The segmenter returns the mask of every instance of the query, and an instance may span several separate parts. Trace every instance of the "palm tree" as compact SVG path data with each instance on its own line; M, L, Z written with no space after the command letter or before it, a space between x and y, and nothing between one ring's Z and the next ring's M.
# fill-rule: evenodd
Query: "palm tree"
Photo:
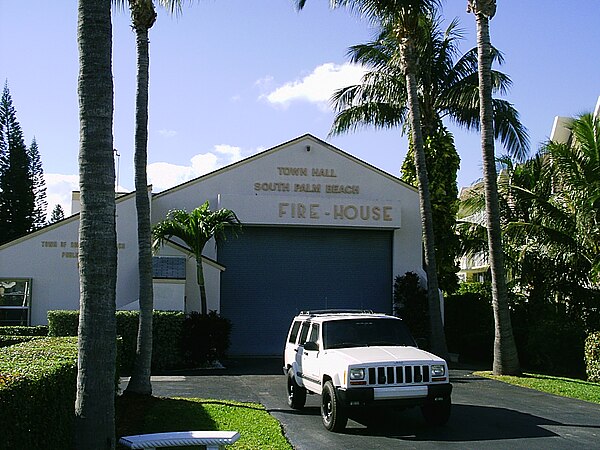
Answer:
M514 302L523 297L527 302L516 306L529 317L539 320L558 314L570 323L578 323L589 329L597 328L598 314L600 251L600 234L598 225L600 213L600 120L587 114L572 120L570 126L571 138L563 142L549 141L538 153L522 164L517 164L505 157L499 159L502 169L498 177L498 191L505 262L510 282L515 288ZM483 252L487 244L485 225L464 222L460 228L467 238L464 242L469 253ZM483 185L479 184L471 189L471 196L462 203L461 212L469 217L484 216L485 202Z
M486 203L486 217L489 252L489 260L492 278L492 301L495 324L493 371L494 375L514 375L519 374L521 370L509 313L506 279L502 246L496 169L495 165L491 67L492 63L492 55L489 32L489 19L495 15L496 9L496 0L468 0L467 11L475 14L477 27L479 89L483 174Z
M348 6L384 29L388 27L398 49L396 56L400 72L405 81L407 109L412 141L415 150L414 157L418 183L421 219L423 230L424 249L427 277L427 291L430 326L431 350L445 358L448 352L442 323L436 261L432 212L421 124L421 114L419 102L417 77L418 69L418 58L417 45L420 27L425 16L433 16L440 0L330 0L331 7ZM297 7L302 10L306 0L297 0Z
M549 142L543 149L550 157L556 181L555 190L555 203L563 206L573 218L573 223L579 251L590 267L590 282L596 284L600 283L600 131L600 118L585 114L573 120L569 127L571 132L571 138L567 143Z
M236 215L233 211L224 208L216 211L210 211L208 201L189 213L180 209L170 211L166 219L156 224L152 230L154 240L153 247L156 252L168 240L174 237L184 242L189 248L191 255L196 259L197 275L197 282L199 287L201 303L201 314L207 314L207 303L202 261L202 252L206 243L213 237L217 240L226 239L226 230L230 229L235 233L240 229L241 225Z
M78 23L77 36L79 52L79 71L78 84L80 127L79 166L81 201L79 240L80 304L77 389L75 408L75 448L94 450L114 449L115 445L115 426L114 415L116 346L115 313L117 250L115 218L115 175L112 128L113 114L112 43L111 0L80 0L78 6Z
M456 284L456 268L455 260L458 247L453 229L455 220L457 197L456 174L459 164L459 158L451 135L444 126L442 121L446 116L467 129L478 129L478 94L476 49L471 50L455 61L458 50L458 42L462 36L456 20L452 21L444 33L441 29L439 18L427 18L423 20L417 48L421 68L417 76L419 88L419 103L422 111L421 124L425 141L425 149L432 201L438 272L441 287L447 290ZM351 61L370 68L359 85L350 86L337 90L332 99L337 112L331 133L337 134L354 130L361 125L372 125L384 127L406 126L407 108L405 80L396 62L397 46L393 38L393 30L388 27L382 30L375 41L351 47L350 52ZM528 140L527 132L519 121L518 113L510 103L501 99L494 99L494 117L498 136L506 145L510 152L520 158L527 152ZM410 148L402 168L402 177L406 182L415 183L414 150ZM500 72L492 71L495 92L505 92L510 85L510 79ZM494 49L494 55L501 63L502 55Z
M134 158L137 220L138 226L138 262L139 284L139 317L135 363L126 392L151 396L152 391L151 378L153 300L150 201L148 193L147 170L148 112L149 62L149 30L155 22L157 16L153 0L114 0L117 7L122 8L128 3L131 15L133 29L136 35L137 65L135 135L135 153ZM172 12L180 11L182 0L159 0L160 4Z
M533 250L544 255L558 267L553 278L571 287L563 291L561 296L568 301L577 289L597 289L600 278L600 176L600 120L588 113L573 120L570 125L571 137L567 142L550 141L543 146L539 154L524 165L513 169L507 191L517 204L523 205L519 209L527 208L527 213L508 224L506 234L511 245L527 242ZM519 251L521 259L524 252Z

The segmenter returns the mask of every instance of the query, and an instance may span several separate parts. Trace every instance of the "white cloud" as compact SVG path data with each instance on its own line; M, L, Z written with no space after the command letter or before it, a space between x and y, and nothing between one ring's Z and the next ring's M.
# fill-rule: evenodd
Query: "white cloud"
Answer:
M60 204L64 211L65 217L69 217L72 213L71 209L72 203L72 191L79 191L79 175L73 175L50 173L44 173L44 180L46 185L47 213L47 217L50 218L53 210L57 204ZM118 192L127 192L130 190L122 186L118 186Z
M175 186L238 161L246 157L263 150L263 148L259 148L253 151L242 152L242 148L225 144L218 144L209 152L194 155L190 160L190 164L185 166L172 164L167 162L157 162L148 165L147 170L149 183L153 185L153 192L159 192ZM61 205L67 217L71 215L71 205L72 191L79 191L79 175L45 173L44 177L47 191L48 217L50 217L52 211L57 204ZM118 192L128 192L131 190L119 185Z
M159 135L160 135L165 138L171 138L177 135L178 134L176 130L160 129L162 130L158 130Z
M361 79L365 72L363 67L355 64L347 63L342 65L338 65L331 63L327 63L315 68L312 73L299 80L288 82L260 98L266 98L268 102L285 107L294 101L300 100L315 103L322 107L328 107L330 99L334 92L339 89L347 86L360 83Z
M72 191L79 191L79 175L70 175L49 173L45 173L44 178L46 186L47 200L48 204L47 211L49 217L57 204L60 204L64 211L66 218L71 214L71 205Z
M272 76L269 75L259 79L255 82L255 86L262 87L267 87L271 85L274 79Z
M241 148L225 144L214 145L213 151L205 153L197 154L190 159L190 165L184 166L163 162L152 163L148 165L148 177L149 183L153 185L153 192L159 192L165 190L238 161L243 158Z

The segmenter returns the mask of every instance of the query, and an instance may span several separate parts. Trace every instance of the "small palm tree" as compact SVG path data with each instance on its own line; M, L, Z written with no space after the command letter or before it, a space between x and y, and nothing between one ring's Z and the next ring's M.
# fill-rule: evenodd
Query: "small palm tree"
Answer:
M169 212L166 219L155 225L152 231L154 240L153 245L155 252L168 240L174 237L184 242L189 248L191 255L196 259L197 275L197 282L200 290L201 308L201 314L207 314L207 303L202 261L202 252L206 243L213 237L217 240L226 239L226 230L231 229L235 234L241 227L241 223L234 212L225 208L214 211L209 210L209 201L189 213L181 209L173 210Z
M495 328L493 371L494 375L515 375L521 373L520 365L512 328L508 304L508 295L503 255L497 180L497 174L495 164L494 135L491 68L492 64L492 54L489 31L489 21L496 13L496 0L468 0L467 10L475 15L477 27L477 36L481 139L482 147L483 177L485 189L486 207L486 216L489 252L489 259L492 278L492 302L494 314Z

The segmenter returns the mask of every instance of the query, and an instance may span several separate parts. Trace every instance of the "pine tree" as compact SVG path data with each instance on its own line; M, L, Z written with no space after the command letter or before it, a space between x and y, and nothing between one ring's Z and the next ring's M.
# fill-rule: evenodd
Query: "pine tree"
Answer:
M42 163L38 148L37 142L35 136L28 151L28 153L30 164L30 175L32 183L34 198L33 223L34 229L38 229L44 226L47 221L47 203L46 188Z
M65 216L64 211L61 205L57 203L52 211L49 223L54 223L64 219Z
M0 155L1 159L0 164L0 243L8 242L33 230L33 215L35 200L32 180L30 174L30 163L27 148L24 142L23 134L16 117L16 111L13 105L7 83L6 82L0 102L0 126L3 130L2 136L3 140Z

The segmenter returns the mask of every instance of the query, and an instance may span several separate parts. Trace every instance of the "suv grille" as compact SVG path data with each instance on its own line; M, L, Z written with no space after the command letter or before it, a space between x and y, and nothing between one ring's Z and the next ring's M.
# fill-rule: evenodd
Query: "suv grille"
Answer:
M401 384L426 383L430 381L430 367L427 365L407 365L405 366L390 366L372 367L368 368L368 385Z

